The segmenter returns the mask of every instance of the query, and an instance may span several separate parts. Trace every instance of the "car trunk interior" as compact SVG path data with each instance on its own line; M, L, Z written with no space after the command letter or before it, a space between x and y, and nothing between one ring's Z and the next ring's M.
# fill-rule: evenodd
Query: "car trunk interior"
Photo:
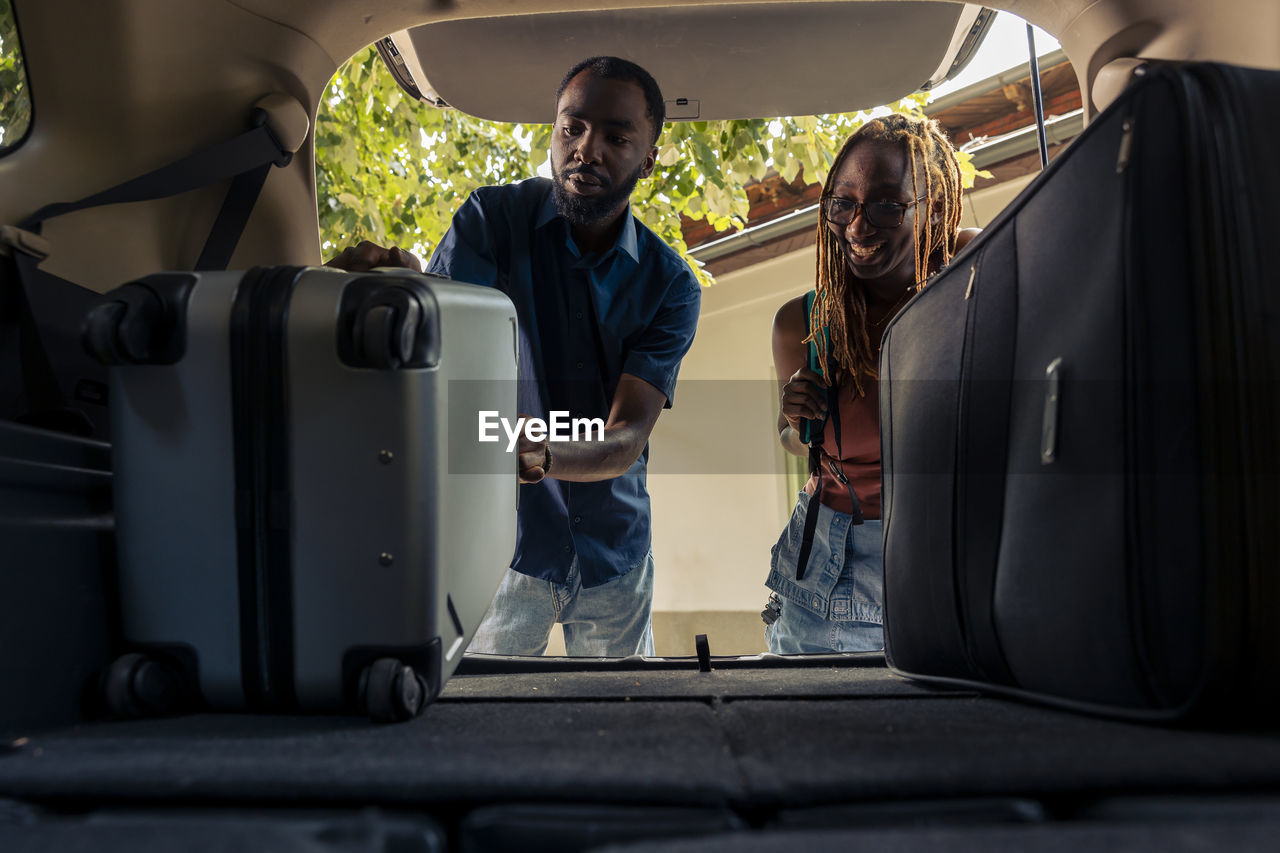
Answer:
M418 720L382 727L356 717L213 714L108 722L85 714L75 661L98 660L119 641L98 566L38 566L64 534L50 528L25 545L0 611L0 641L14 647L49 641L66 669L52 677L14 667L20 684L59 684L50 698L10 694L0 702L0 849L314 849L331 842L369 850L587 849L630 840L636 850L847 849L857 843L899 849L999 850L1267 848L1280 830L1280 742L1270 721L1219 727L1139 725L926 685L893 675L878 654L785 659L715 658L704 672L695 658L605 661L470 659ZM946 2L559 0L196 0L15 0L33 99L33 126L26 143L0 158L0 223L16 222L44 204L86 196L238 134L261 97L281 94L313 123L324 89L339 66L357 51L390 36L409 83L423 99L499 121L546 122L562 70L587 53L617 52L653 70L674 115L687 121L870 109L958 72L986 25L980 7ZM1014 13L1058 37L1079 78L1088 117L1107 107L1139 61L1197 59L1280 69L1280 3L1240 0L1223 13L1197 0L1003 0L990 7ZM45 269L100 292L159 269L192 269L226 192L222 184L167 198L77 212L48 225ZM320 263L312 131L298 129L299 147L289 164L272 170L229 267ZM75 547L91 552L110 528L109 511L94 503L103 524ZM104 471L85 492L100 502Z

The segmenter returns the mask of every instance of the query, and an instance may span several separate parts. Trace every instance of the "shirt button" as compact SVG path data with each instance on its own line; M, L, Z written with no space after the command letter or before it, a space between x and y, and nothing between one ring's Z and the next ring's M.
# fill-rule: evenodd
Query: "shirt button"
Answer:
M564 552L569 553L572 549L570 545L565 545L563 548Z
M573 519L573 523L576 524L580 524L581 520L581 516L575 516Z
M579 312L576 313L576 318L578 319L582 319L583 317L583 313L579 311Z
M578 362L576 366L577 366L578 369L583 369L584 365L584 363L582 362Z
M820 606L820 598L816 596L815 596L813 600L814 607L815 606Z

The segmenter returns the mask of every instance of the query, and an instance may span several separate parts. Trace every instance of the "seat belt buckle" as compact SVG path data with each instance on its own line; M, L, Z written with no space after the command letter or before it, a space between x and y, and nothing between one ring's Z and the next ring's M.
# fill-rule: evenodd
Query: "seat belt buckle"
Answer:
M2 225L0 229L0 254L11 256L15 251L35 258L38 262L46 259L52 251L51 243L40 235L11 225Z

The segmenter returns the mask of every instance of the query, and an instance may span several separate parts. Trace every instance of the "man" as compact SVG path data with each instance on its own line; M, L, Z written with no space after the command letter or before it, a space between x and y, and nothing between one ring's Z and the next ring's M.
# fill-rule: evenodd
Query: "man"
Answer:
M429 270L463 281L496 286L513 300L521 323L519 403L522 413L546 419L550 411L606 419L603 438L550 443L521 437L517 451L521 492L516 556L469 650L497 654L543 654L554 622L562 622L569 655L616 656L653 653L651 618L653 571L649 500L645 485L649 435L662 408L671 406L679 363L692 342L700 305L700 287L681 257L629 214L629 198L638 180L652 174L665 111L663 99L655 80L636 64L613 57L594 57L570 69L558 91L551 145L552 178L476 190L454 217L451 228L430 259ZM362 243L329 263L357 271L380 265L418 266L409 253Z

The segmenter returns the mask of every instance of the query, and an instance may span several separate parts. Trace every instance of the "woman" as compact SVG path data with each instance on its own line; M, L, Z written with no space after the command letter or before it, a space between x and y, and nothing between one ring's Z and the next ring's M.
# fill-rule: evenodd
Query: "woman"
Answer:
M845 142L828 175L819 210L816 291L786 302L775 315L771 342L781 395L778 423L781 443L788 452L809 458L811 474L787 527L773 551L769 585L774 619L765 632L773 653L873 651L883 648L881 533L880 510L881 484L877 374L880 339L889 321L977 230L961 232L961 174L953 148L935 122L894 114L865 123ZM802 420L824 420L820 443L805 444ZM810 342L816 351L815 370L809 367Z

